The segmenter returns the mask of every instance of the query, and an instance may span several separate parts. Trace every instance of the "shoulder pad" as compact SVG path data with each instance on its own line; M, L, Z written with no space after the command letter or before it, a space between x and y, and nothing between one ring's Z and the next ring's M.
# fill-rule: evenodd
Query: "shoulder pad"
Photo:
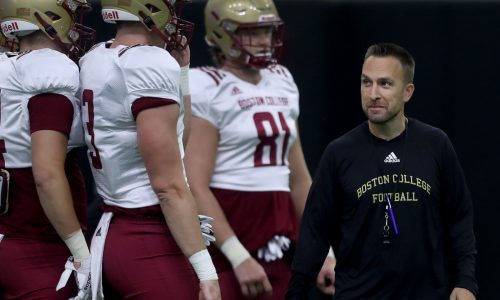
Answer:
M215 85L219 85L220 83L226 75L216 68L211 66L202 66L204 67L195 68L203 72L209 76L214 81Z
M78 66L64 54L54 50L48 49L32 51L22 53L16 57L17 70L24 87L27 92L57 92L63 90L74 93L78 90L79 84L79 73Z
M121 49L119 53L119 60L129 91L154 90L163 91L167 91L172 94L179 95L180 83L180 67L176 60L165 50L158 47L143 45L135 45Z
M293 80L292 76L290 72L285 66L277 64L266 69L265 70L273 74L284 77L284 78L288 78Z

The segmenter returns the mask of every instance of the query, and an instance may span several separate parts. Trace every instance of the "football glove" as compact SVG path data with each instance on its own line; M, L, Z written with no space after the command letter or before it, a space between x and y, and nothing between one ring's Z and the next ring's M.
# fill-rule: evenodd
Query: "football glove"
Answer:
M198 215L203 240L205 245L208 246L216 240L214 234L212 227L212 224L214 219L211 217L203 215Z
M65 269L61 276L56 288L56 291L66 286L67 282L72 274L74 274L78 289L78 294L74 297L70 298L70 300L88 300L92 298L91 289L91 276L90 272L91 266L91 256L81 261L81 265L77 270L74 265L74 260L72 256L68 258L68 259L65 265Z
M259 259L263 259L264 261L269 262L274 261L283 257L285 251L289 249L291 241L288 237L275 235L267 244L259 249L257 254Z

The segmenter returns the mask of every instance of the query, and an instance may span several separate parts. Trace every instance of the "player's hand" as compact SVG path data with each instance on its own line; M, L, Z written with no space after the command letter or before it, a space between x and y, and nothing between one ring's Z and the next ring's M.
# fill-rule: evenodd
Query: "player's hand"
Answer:
M234 269L235 274L240 285L241 290L243 295L248 298L254 298L262 294L270 296L272 293L272 287L266 274L263 268L252 256L243 261L240 265Z
M200 287L199 300L219 300L221 299L219 286L218 281L219 280L207 280L205 281L200 281Z
M189 45L186 45L186 46L183 50L177 49L170 50L170 53L175 60L179 63L180 67L182 67L186 66L190 64L190 49ZM186 37L182 36L183 37L179 37L182 41L183 46L187 41Z
M334 270L336 261L334 257L327 256L321 269L317 277L316 285L322 293L329 295L333 295L335 292L334 282L335 280L335 274Z
M454 288L450 296L450 300L476 300L476 297L468 290L464 288L460 288L456 287L457 288Z

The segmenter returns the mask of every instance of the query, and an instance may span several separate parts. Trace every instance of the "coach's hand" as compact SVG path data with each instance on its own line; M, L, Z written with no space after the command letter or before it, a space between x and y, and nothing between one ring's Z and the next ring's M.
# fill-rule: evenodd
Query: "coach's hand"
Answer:
M199 300L221 300L220 291L218 280L208 280L204 281L200 281L200 287Z
M262 294L268 295L268 296L272 295L272 287L266 274L263 268L253 257L249 257L234 269L236 277L240 285L241 291L244 296L250 298L254 298Z
M476 300L476 297L468 290L463 288L459 288L457 287L455 288L454 288L450 296L450 300Z
M327 256L321 269L317 277L316 285L324 294L333 295L335 291L334 283L335 279L335 274L334 270L335 266L335 257Z

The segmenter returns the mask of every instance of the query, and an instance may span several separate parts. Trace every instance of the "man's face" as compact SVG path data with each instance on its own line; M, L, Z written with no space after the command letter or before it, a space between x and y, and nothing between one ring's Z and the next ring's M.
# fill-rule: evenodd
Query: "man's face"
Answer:
M271 50L272 38L273 32L271 27L267 26L268 27L243 28L239 29L236 34L240 39L242 46L250 53L255 56L261 56L272 55Z
M404 74L402 65L399 60L392 56L384 57L369 56L365 61L362 68L361 83L361 89L362 107L369 121L376 124L384 124L392 120L398 116L402 116L404 112L404 105L410 98L413 92L414 88L413 84L404 82Z

